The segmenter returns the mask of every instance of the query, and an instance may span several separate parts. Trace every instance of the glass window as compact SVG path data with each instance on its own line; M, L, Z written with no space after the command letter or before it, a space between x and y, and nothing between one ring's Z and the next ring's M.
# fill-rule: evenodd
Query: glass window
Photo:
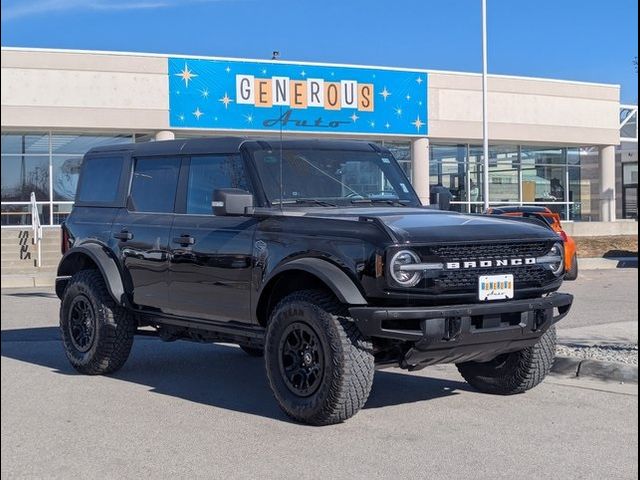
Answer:
M452 201L467 201L469 185L467 183L466 169L467 149L466 145L433 145L430 149L430 186L436 186L440 185L448 188L453 196Z
M566 149L558 147L522 147L521 154L521 163L524 165L564 165L566 162Z
M483 202L484 197L483 178L483 168L482 164L472 163L469 166L469 202ZM471 212L478 212L482 210L482 205L471 206Z
M68 157L56 156L52 158L53 168L53 201L73 201L75 197L83 156Z
M578 148L568 148L566 149L567 153L567 161L568 165L574 165L579 166L580 164L580 149Z
M236 188L244 190L249 190L243 162L239 155L228 156L202 156L192 157L190 165L187 198L186 212L193 214L212 214L213 190L221 188Z
M418 200L409 183L395 162L376 152L337 150L322 150L288 149L283 151L282 166L281 171L279 152L275 151L261 150L254 152L255 162L263 184L267 198L274 203L279 203L281 190L284 196L283 201L292 205L308 205L310 201L324 200L328 203L366 205L366 203L395 201L410 205L416 205ZM282 191L279 185L282 171Z
M51 141L53 154L84 154L93 147L109 145L125 143L131 143L133 139L132 135L93 135L89 134L69 135L53 134Z
M575 196L579 186L580 196L579 200L581 204L580 209L581 220L586 221L599 221L600 217L600 170L599 149L596 147L585 147L580 149L580 169L569 169L571 181L574 185L573 191Z
M123 162L123 158L116 156L92 157L85 159L80 182L78 189L78 200L82 202L89 203L109 204L116 200Z
M622 122L626 120L626 122L620 130L620 136L623 138L630 138L638 140L638 117L637 106L636 111L630 110L632 109L621 108L620 115L620 121Z
M136 159L131 188L131 194L132 206L135 211L145 212L166 213L174 212L174 208L181 158L177 157L162 157L160 158L140 158Z
M388 148L398 162L400 166L409 180L412 181L411 151L411 144L407 142L395 142L383 141L382 144L387 148Z
M31 225L31 220L30 205L19 205L3 204L1 207L1 213L0 217L2 226L14 226ZM43 225L49 224L49 216L50 208L49 204L38 204L37 206L40 218L40 223Z
M638 163L627 163L623 165L623 185L638 184Z
M569 202L574 202L569 207L569 220L582 220L584 215L586 220L590 219L593 208L591 204L591 186L589 180L582 177L580 167L569 166L568 170L569 178L569 194L568 198Z
M537 205L539 206L546 207L554 213L556 213L560 216L561 220L566 220L567 218L566 213L567 211L566 204L550 203L546 204L542 203L541 203Z
M1 150L1 154L49 154L49 137L48 133L2 133Z
M398 162L404 162L402 161L411 162L411 143L390 142L386 141L382 144L391 152Z
M73 205L71 204L53 204L53 224L58 225L65 221L67 217L71 212Z
M519 191L520 187L519 178L519 157L518 146L490 146L489 155L489 191L490 201L495 202L519 202Z
M49 201L49 156L11 155L2 155L1 160L1 197L3 202L20 201L29 201L31 192L35 192L37 201Z
M522 180L523 202L562 202L566 201L565 197L566 185L566 167L560 166L523 166L522 173Z
M484 160L483 147L482 145L469 145L469 163L477 163L482 164Z

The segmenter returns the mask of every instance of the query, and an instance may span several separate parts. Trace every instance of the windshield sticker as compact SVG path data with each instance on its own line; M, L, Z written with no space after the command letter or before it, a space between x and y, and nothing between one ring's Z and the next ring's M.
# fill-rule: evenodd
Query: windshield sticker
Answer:
M404 183L400 183L400 185L404 193L408 193L409 191L405 184Z
M384 157L380 159L382 160L382 162L386 164L389 164L390 162L390 160L388 158Z

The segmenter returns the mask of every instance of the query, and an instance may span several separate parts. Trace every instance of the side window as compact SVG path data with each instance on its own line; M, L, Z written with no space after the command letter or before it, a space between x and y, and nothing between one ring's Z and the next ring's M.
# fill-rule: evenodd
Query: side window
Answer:
M78 184L77 200L83 203L110 204L116 201L120 183L120 179L123 166L123 157L119 156L101 156L97 157L86 157L82 166L82 173L79 186Z
M167 213L173 213L181 161L180 157L162 157L158 158L136 158L131 187L131 201L133 209L140 212Z
M186 212L192 214L212 214L212 197L214 189L225 188L236 188L249 191L249 183L246 176L243 162L241 157L237 155L219 155L217 156L195 156L191 158L188 183Z

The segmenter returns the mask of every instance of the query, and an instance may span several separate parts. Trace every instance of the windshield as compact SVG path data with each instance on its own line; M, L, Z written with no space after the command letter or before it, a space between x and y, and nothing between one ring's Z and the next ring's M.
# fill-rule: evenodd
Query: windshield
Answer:
M330 150L302 150L284 149L282 153L282 204L316 205L321 206L382 203L417 206L418 200L408 180L396 162L389 154L373 152ZM280 204L280 150L259 150L254 152L255 162L268 200L273 204Z

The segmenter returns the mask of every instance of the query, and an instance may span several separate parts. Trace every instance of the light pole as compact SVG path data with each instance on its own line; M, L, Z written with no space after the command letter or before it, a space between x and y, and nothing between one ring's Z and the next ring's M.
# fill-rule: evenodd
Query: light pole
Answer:
M483 135L483 204L485 212L489 207L489 152L487 98L487 43L486 0L482 0L482 95Z

